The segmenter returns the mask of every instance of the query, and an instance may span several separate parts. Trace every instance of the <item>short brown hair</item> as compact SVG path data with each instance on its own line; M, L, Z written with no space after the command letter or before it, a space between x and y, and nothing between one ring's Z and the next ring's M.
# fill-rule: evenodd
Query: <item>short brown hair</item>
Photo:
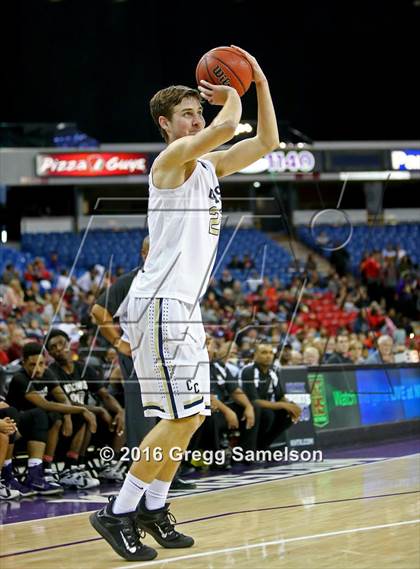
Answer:
M177 85L168 87L157 92L150 101L150 110L153 119L165 141L167 141L167 136L165 131L160 127L159 120L159 116L164 116L170 120L173 113L173 108L177 105L186 97L192 97L197 99L201 103L201 99L199 91L195 89L181 85Z

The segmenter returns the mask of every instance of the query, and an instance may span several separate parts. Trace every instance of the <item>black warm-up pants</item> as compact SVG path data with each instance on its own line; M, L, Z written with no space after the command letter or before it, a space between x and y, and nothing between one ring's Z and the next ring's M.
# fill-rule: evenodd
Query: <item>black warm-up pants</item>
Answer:
M259 430L258 432L257 445L258 450L264 450L269 448L276 438L293 424L292 420L288 413L284 409L274 410L265 408L261 408Z
M59 414L49 413L39 408L35 408L23 411L19 411L13 407L0 408L0 419L4 419L5 417L9 417L15 421L18 429L23 438L27 441L37 441L46 443L49 429L55 420L59 419ZM10 444L13 444L15 440L15 434L9 437Z
M226 420L222 412L218 411L207 417L194 437L189 448L194 449L200 448L204 450L217 450L221 448L222 436L224 432L229 432ZM240 435L238 445L245 451L250 450L254 451L256 448L260 414L260 408L254 405L255 421L254 427L250 429L246 429L246 422L241 420L244 412L244 408L236 403L230 403L226 405L235 412L239 420L239 427Z

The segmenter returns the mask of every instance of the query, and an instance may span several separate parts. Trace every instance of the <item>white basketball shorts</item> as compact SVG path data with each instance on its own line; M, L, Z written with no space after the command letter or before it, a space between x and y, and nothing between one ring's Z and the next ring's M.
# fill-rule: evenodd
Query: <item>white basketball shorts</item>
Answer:
M195 307L179 300L163 298L132 298L128 302L128 331L135 371L139 380L142 400L145 416L172 419L182 418L196 414L210 415L210 382L209 359L205 341L205 333L201 317L201 311L198 303Z

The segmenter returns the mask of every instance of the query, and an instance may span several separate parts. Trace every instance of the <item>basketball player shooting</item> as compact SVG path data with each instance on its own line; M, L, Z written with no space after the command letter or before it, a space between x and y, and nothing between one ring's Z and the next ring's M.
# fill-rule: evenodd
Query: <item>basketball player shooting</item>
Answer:
M149 194L148 215L150 250L143 270L138 273L131 288L128 307L129 337L135 369L140 382L145 416L159 416L160 420L140 444L141 460L133 463L117 497L112 497L105 508L91 515L90 522L120 556L130 561L152 560L158 553L140 541L140 530L148 532L162 546L168 548L184 548L194 545L193 538L177 532L166 500L170 485L191 438L210 412L210 389L209 362L199 302L206 291L216 255L221 223L221 196L218 179L243 169L279 146L277 122L267 80L255 58L241 48L230 46L248 60L252 68L258 103L258 124L256 136L237 143L224 151L212 151L232 139L241 117L241 100L235 88L201 81L197 90L182 86L171 86L156 93L150 101L151 114L168 146L155 160L149 178ZM202 99L221 108L212 123L206 127L202 112Z

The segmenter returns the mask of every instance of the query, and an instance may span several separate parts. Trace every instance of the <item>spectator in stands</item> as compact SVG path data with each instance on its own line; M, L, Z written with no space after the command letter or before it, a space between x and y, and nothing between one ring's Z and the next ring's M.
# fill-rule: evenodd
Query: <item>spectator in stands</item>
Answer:
M382 309L380 305L376 302L372 302L370 306L366 311L367 317L367 321L369 330L375 331L379 331L385 324L385 317Z
M395 256L389 256L385 258L384 263L382 274L383 278L383 293L385 298L387 310L393 307L396 302L397 298L396 290L398 279L398 270Z
M11 330L10 339L10 345L7 351L7 354L10 362L21 359L23 346L26 342L26 338L25 331L19 326Z
M91 310L95 302L96 295L92 291L90 293L83 295L79 304L79 308L78 312L80 321L83 326L90 328L94 327L91 317Z
M302 267L301 262L298 258L293 258L289 263L287 270L289 274L294 274L299 273L302 271Z
M243 265L245 270L249 270L254 268L255 266L255 264L248 253L245 253L243 257Z
M397 259L401 262L402 259L407 256L407 253L405 249L403 248L398 244L397 244L395 248L396 252Z
M7 263L5 267L5 269L2 275L2 281L5 285L9 285L12 280L20 280L20 274L12 263Z
M25 302L29 300L33 300L37 303L36 304L40 306L44 306L45 305L45 301L40 291L40 287L38 283L34 281L29 282L29 287L25 290L24 294Z
M245 298L242 288L242 283L238 280L234 280L232 287L233 294L233 298L236 306L244 302Z
M35 280L39 282L44 281L52 281L52 275L50 271L48 271L43 260L39 257L36 257L33 263L33 270L32 274Z
M280 384L279 373L273 369L274 352L271 344L259 344L256 348L253 363L244 367L240 375L240 384L244 392L253 405L261 408L260 423L258 434L257 449L267 449L276 438L280 434L294 423L298 421L301 414L301 408L293 402L288 401L285 397Z
M341 287L340 278L337 272L333 271L331 271L328 276L327 280L328 284L328 290L331 291L334 296L338 295L338 293Z
M219 359L224 363L234 379L238 378L240 371L240 367L241 363L238 356L238 345L233 341L231 342L225 342L221 347L219 353Z
M377 340L377 350L371 355L367 358L366 363L369 364L374 364L381 363L386 364L395 363L393 351L393 339L387 335L382 335Z
M303 364L309 366L315 366L319 365L320 355L320 354L317 348L313 346L309 346L307 347L306 347L303 353Z
M348 273L349 267L349 262L350 256L347 250L343 247L339 247L332 251L330 257L330 262L335 268L337 273L340 277L344 276ZM336 244L336 248L337 246L340 244Z
M356 318L353 323L353 328L354 332L358 334L367 332L370 328L368 320L368 313L366 308L362 308L359 312Z
M58 252L56 251L51 251L50 254L47 264L48 269L57 273L59 270L59 261Z
M24 292L21 285L20 281L17 279L11 279L7 287L6 286L6 291L3 297L3 303L6 308L6 312L10 312L18 308L23 307L24 303Z
M316 348L318 352L319 356L319 363L324 362L326 362L325 361L324 357L327 343L327 337L323 337L319 336L321 337L316 337L312 342L312 347Z
M237 342L239 346L243 349L244 344L250 345L251 350L255 345L258 338L258 330L253 327L248 327L237 335Z
M26 269L24 273L24 280L28 282L35 282L35 277L33 263L28 263L26 267Z
M367 288L364 286L360 286L357 290L354 296L354 303L356 307L360 309L369 307L370 301L370 300L367 293Z
M90 292L94 286L94 285L99 286L101 281L101 273L97 265L93 266L87 271L77 280L77 284L82 291L86 293Z
M415 289L416 284L405 283L401 291L398 296L398 301L399 307L401 314L405 315L409 317L418 319L420 315L420 311L418 310L419 298L419 289Z
M34 299L28 299L25 304L25 310L20 322L28 327L31 325L33 320L35 320L41 328L45 324L45 320L42 317L39 311L39 308L36 303Z
M229 269L234 269L241 270L244 268L244 264L243 261L238 258L238 256L234 255L236 256L233 256L228 266Z
M336 339L335 348L334 352L329 356L326 362L327 364L331 364L352 363L352 360L350 359L348 354L349 350L349 340L348 335L344 334L339 334Z
M382 256L385 260L390 258L396 260L397 256L397 251L394 245L390 243L388 243L386 247L382 250Z
M61 330L65 332L70 339L70 344L77 344L81 339L81 333L80 326L75 322L75 318L72 312L66 309L63 322L56 324L56 328Z
M363 352L363 347L362 343L356 340L354 340L350 342L349 347L349 357L354 364L359 364L364 363Z
M0 366L6 366L10 361L8 354L8 349L10 344L9 337L5 335L0 335Z
M380 283L381 275L380 252L375 250L361 263L360 267L360 271L367 285L368 296L372 300L379 300L380 296Z
M232 288L234 280L230 272L226 269L222 271L222 275L219 284L222 291L222 292L227 288Z
M406 348L407 335L406 331L402 328L397 328L399 329L396 329L393 335L393 339L395 344L396 352L399 347L398 351L404 351L402 350Z
M301 352L297 350L293 349L292 348L290 363L289 361L289 365L294 366L298 366L303 364L303 356Z
M314 257L315 256L311 253L309 253L306 260L304 267L305 271L307 272L316 271L317 266Z
M56 284L56 288L58 291L62 291L66 289L69 285L70 287L71 280L68 269L63 268L60 272L60 276L59 276Z
M288 340L285 344L283 340L278 347L277 355L276 359L274 363L274 368L278 369L282 366L290 365L292 354L292 345Z
M40 326L38 321L34 319L28 323L29 324L24 326L25 330L26 338L34 340L41 341L45 333L45 332Z
M45 321L50 325L59 322L63 322L65 318L66 311L66 307L62 301L60 293L54 289L51 294L50 302L45 305L42 315Z

